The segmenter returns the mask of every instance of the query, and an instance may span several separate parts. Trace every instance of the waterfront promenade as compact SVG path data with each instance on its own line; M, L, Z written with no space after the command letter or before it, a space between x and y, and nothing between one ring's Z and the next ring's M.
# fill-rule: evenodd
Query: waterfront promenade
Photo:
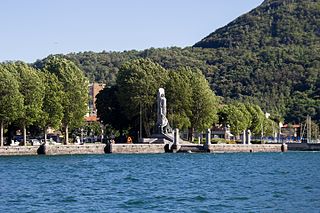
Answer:
M87 154L144 154L169 153L173 152L176 153L184 152L193 153L226 153L249 152L284 152L288 149L281 144L212 144L208 146L204 145L192 145L188 144L184 145L180 145L178 149L176 148L169 149L167 144L85 144L83 145L53 145L31 146L8 146L0 147L0 156L31 155L64 155Z

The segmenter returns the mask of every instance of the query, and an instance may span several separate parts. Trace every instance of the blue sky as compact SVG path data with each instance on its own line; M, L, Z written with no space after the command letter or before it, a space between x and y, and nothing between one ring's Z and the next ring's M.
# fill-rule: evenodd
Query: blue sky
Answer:
M99 52L103 50L110 51L119 51L135 49L140 50L152 47L168 47L173 46L184 47L192 45L216 29L223 26L236 18L261 4L263 0L185 0L117 0L1 0L0 21L1 25L0 38L0 61L11 60L22 60L28 62L34 62L51 54L90 51Z

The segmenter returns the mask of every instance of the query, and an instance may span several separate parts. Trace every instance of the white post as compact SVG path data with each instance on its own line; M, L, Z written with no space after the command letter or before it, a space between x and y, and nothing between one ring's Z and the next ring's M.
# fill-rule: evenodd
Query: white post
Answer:
M80 135L81 139L81 144L83 144L83 128L81 128L81 137Z
M206 145L211 145L211 129L207 129L206 140Z
M142 138L142 110L141 103L140 103L139 118L139 140L143 139Z
M198 144L201 144L201 134L203 134L199 132L198 135Z
M24 123L23 128L23 138L24 146L27 146L27 142L26 131L26 126Z
M4 123L5 122L1 121L1 128L0 139L1 137L0 141L1 139L0 145L1 147L4 146L4 137L3 139L4 130L3 132L4 127Z
M179 144L179 130L177 127L174 131L174 145L178 146Z
M243 135L242 139L242 143L245 144L246 144L246 130L244 130L242 134Z
M245 131L247 132L246 138L247 140L247 144L251 144L251 131L249 130Z
M65 125L65 145L68 145L69 141L69 136L68 125L69 124Z

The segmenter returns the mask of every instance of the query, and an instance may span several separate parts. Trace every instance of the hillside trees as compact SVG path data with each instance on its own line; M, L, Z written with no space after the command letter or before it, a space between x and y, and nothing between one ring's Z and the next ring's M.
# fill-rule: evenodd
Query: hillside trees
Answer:
M0 121L1 123L0 146L4 145L3 135L4 131L4 124L6 124L12 122L18 118L23 109L23 97L19 90L19 83L15 75L14 76L11 72L10 73L6 67L7 66L12 66L12 64L0 64Z
M320 59L317 53L320 49L317 45L309 48L291 45L287 46L272 46L266 44L263 48L256 49L244 48L239 49L235 48L192 48L188 47L183 49L179 48L155 49L150 49L138 52L132 52L128 51L119 53L112 52L94 53L83 53L67 55L78 64L92 80L97 79L110 85L114 85L116 77L121 66L131 58L141 57L150 59L154 62L159 64L166 69L178 70L181 67L189 66L193 69L200 69L205 75L212 89L216 95L224 97L226 103L236 100L244 102L248 100L259 105L262 109L280 117L285 118L287 122L296 122L305 119L305 113L300 114L295 111L295 116L291 116L291 112L294 111L294 101L300 97L297 92L307 95L309 99L316 100L319 88L319 63L317 63ZM316 113L313 118L319 120L319 113L316 109ZM306 111L306 105L302 103L301 107L303 111ZM90 62L90 66L85 65Z

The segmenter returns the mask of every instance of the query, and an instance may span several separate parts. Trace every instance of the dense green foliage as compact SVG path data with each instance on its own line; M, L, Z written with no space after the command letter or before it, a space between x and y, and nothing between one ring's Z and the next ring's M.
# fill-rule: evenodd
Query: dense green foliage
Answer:
M285 118L286 122L299 122L304 121L307 114L311 115L314 120L320 121L320 54L320 2L312 0L265 0L261 6L242 16L208 36L194 46L181 49L176 47L160 49L153 48L142 51L108 52L95 53L91 52L72 54L65 56L73 61L81 67L91 81L99 81L114 85L117 74L122 64L131 59L148 58L159 64L166 69L177 69L182 66L187 66L200 69L206 76L214 92L218 95L223 97L226 103L236 100L258 104L263 110L271 113L272 117L279 119Z
M320 76L320 58L318 53L320 49L320 2L311 0L266 0L261 6L240 17L228 25L211 34L195 45L195 47L209 48L216 54L220 55L223 62L207 60L210 64L218 66L218 70L213 76L214 80L213 87L219 95L242 100L247 99L260 104L264 110L272 111L273 115L285 116L288 121L302 122L307 114L311 115L313 119L320 120L319 96Z
M167 115L170 125L174 128L187 129L201 131L212 126L217 120L217 109L219 101L214 94L208 85L208 83L202 74L189 68L181 68L177 71L173 70L167 71L158 64L154 63L148 59L137 59L126 63L122 66L117 77L117 83L115 86L107 87L98 94L96 104L97 102L98 115L103 123L112 127L121 132L125 129L138 133L140 117L142 121L144 135L149 136L155 132L156 108L157 93L159 88L165 88L167 96Z
M62 85L59 81L56 75L53 74L45 70L42 70L44 71L39 74L41 74L42 80L45 86L45 89L42 110L42 118L39 122L39 124L42 128L44 131L44 136L45 142L47 139L47 129L48 127L55 128L55 129L59 128L63 117L63 106L62 104L64 93L62 89Z
M9 125L8 132L13 131L17 128L23 127L23 141L26 146L26 132L27 128L38 131L39 127L44 130L46 137L46 128L51 127L57 129L61 128L61 124L76 127L82 124L84 120L84 116L87 112L88 92L88 82L81 71L74 63L63 58L54 57L50 57L38 63L36 68L22 62L9 62L0 64L0 95L0 112L1 134L1 145L3 145L3 134L4 124ZM12 136L10 132L8 139L12 139Z
M20 116L17 120L19 124L23 127L24 145L27 143L26 138L26 128L31 125L35 124L41 120L44 95L45 87L41 78L41 77L36 69L22 62L12 63L10 67L11 69L10 71L15 74L18 80L20 85L19 90L23 97L23 107L21 111Z
M23 97L19 90L19 83L15 75L12 74L7 68L8 64L0 64L0 112L1 134L1 143L0 145L3 146L3 134L4 124L7 124L16 120L19 116L23 109Z
M238 18L226 26L217 30L196 44L195 47L218 48L234 48L247 49L259 51L262 48L271 46L275 47L291 45L308 46L319 44L319 17L320 5L319 1L311 0L265 0L261 6Z
M130 120L136 119L138 122L139 115L141 110L144 129L147 136L151 135L150 131L155 124L156 117L154 111L155 97L159 88L164 87L168 78L168 74L166 70L159 65L154 63L150 60L146 59L138 59L125 63L121 68L117 77L117 83L119 90L117 97L120 104L123 108L127 118Z
M100 91L96 97L97 116L99 117L101 123L105 124L103 125L108 125L112 128L117 130L122 134L124 130L128 128L131 124L130 120L125 116L124 110L121 106L119 102L117 97L118 93L118 87L116 86L113 86L109 87L105 87L101 92Z
M0 64L0 95L0 121L8 122L12 122L13 121L19 117L23 109L23 97L19 90L19 82L17 78L14 74L9 71L8 67L13 65L9 64Z
M261 134L270 135L273 133L273 125L276 126L271 119L267 118L261 109L258 105L248 103L244 104L240 102L235 102L225 105L220 108L218 113L219 119L219 123L225 126L229 126L232 133L239 135L245 130L250 129L253 135L263 135Z
M168 104L167 115L169 122L172 126L172 128L185 129L191 126L191 122L189 118L192 113L191 109L192 105L192 93L191 82L192 70L188 69L181 68L176 71L169 71L169 78L165 88L167 89L165 91Z
M24 106L19 120L21 124L26 126L37 123L41 119L44 94L44 85L40 76L37 70L22 62L18 62L10 65L11 71L16 74L18 80L20 85L19 89L21 94L23 95L23 104Z
M68 127L79 127L83 122L83 116L87 113L88 91L88 83L81 70L72 62L63 58L52 56L44 60L41 66L41 68L57 76L62 85L63 97L62 103L63 111L63 115L62 122L65 129L65 143L68 143ZM58 84L58 82L55 83Z
M189 140L192 140L192 136L193 130L200 132L212 126L212 124L218 122L217 111L219 104L219 100L209 86L208 83L203 74L196 69L186 68L182 67L175 71L171 70L169 73L169 79L166 86L166 91L168 103L168 117L171 124L174 128L184 129L189 128Z
M62 106L63 97L64 93L62 89L62 85L59 81L56 75L53 74L45 70L45 71L42 72L42 79L45 85L45 97L44 97L42 110L43 112L42 118L40 122L40 125L44 128L48 127L57 128L60 126L63 116L63 104Z
M190 82L191 84L192 99L191 112L192 112L190 116L191 127L198 131L204 131L204 130L212 127L212 124L218 121L217 113L217 109L219 104L219 100L210 88L207 81L204 77L199 71L192 73Z

